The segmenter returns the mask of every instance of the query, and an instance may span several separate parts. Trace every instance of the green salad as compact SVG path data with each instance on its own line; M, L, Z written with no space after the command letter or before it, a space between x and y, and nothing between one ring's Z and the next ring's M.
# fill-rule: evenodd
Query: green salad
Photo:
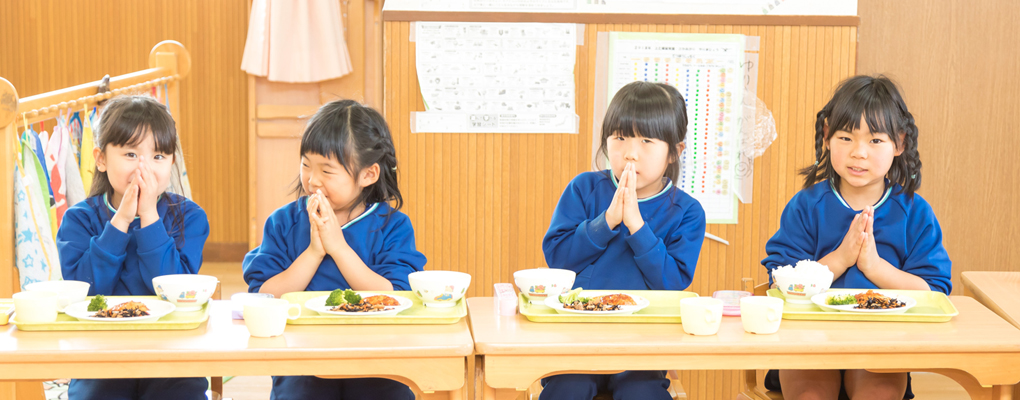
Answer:
M571 304L579 301L583 304L587 304L591 299L587 297L581 297L580 294L583 288L578 288L570 291L559 296L558 300L563 304Z
M826 303L829 305L852 305L858 302L853 294L847 294L845 295L841 295L831 296L827 298Z

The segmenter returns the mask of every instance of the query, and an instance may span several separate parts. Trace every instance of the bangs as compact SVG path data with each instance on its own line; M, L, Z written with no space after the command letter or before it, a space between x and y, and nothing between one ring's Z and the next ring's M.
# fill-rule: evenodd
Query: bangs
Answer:
M644 82L638 85L630 84L621 89L614 97L612 102L615 107L609 107L602 128L602 142L615 134L624 137L642 137L661 140L669 144L675 144L683 141L679 126L687 126L685 120L682 125L678 124L675 100L670 96L665 89L655 84Z
M160 153L172 155L177 151L177 144L175 123L170 115L165 111L165 106L148 97L140 96L127 96L112 100L104 111L99 124L99 131L100 149L108 145L125 146L137 146L146 138L146 134L151 131L156 151Z
M898 146L901 142L898 133L903 132L902 122L892 117L903 113L900 109L898 92L889 90L882 81L874 80L870 82L848 82L836 91L847 91L846 96L833 96L841 100L834 103L828 121L829 129L825 139L829 140L836 131L851 132L861 127L862 116L871 134L886 133Z
M354 155L354 139L350 124L350 109L345 112L330 112L324 107L310 119L302 138L300 148L300 153L302 157L310 153L333 159L340 163L348 173L353 174L357 166Z

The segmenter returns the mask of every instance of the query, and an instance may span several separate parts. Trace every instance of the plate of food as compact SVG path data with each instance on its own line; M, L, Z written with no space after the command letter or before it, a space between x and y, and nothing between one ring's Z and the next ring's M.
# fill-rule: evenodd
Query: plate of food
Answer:
M883 313L896 314L905 312L917 304L916 299L900 294L896 294L868 289L857 291L837 291L818 294L812 297L811 301L822 309L846 312L869 313Z
M615 293L596 296L585 296L580 287L557 297L550 297L545 300L545 305L562 314L607 315L628 315L646 308L651 302L640 296L623 293Z
M324 315L349 316L392 316L412 307L413 301L405 297L393 295L362 292L356 292L350 289L343 290L337 289L328 295L311 298L304 303L305 307Z
M156 320L174 311L176 307L172 303L151 298L119 298L116 303L107 301L106 296L98 295L89 300L78 302L69 305L64 309L64 313L81 321L121 323Z

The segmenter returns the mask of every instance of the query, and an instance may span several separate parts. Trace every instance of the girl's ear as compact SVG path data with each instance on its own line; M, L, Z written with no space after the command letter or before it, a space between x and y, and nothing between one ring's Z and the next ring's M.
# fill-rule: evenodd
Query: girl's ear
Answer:
M898 142L896 141L893 142L896 147L896 151L894 155L895 156L899 156L904 152L906 143L905 144L906 134L904 133L900 133L898 139L897 137L898 141L899 144L895 144Z
M357 183L359 187L364 188L370 186L378 181L380 174L380 167L378 163L375 163L370 166L362 169L359 173L359 177Z
M105 158L105 154L96 146L93 150L93 156L97 170L101 172L106 172Z
M678 157L682 156L683 153L686 147L686 146L685 142L681 142L676 145L677 151L677 156L672 158L667 162L671 164L678 161Z

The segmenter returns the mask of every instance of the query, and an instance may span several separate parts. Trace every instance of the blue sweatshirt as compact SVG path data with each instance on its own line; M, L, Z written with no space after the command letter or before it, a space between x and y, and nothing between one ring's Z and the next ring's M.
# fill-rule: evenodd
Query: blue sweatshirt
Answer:
M705 213L699 202L675 187L670 182L656 195L638 200L640 212L645 222L644 226L634 234L622 222L614 229L610 229L604 216L617 189L616 179L607 171L582 173L569 183L554 211L550 227L543 241L543 250L549 267L573 270L578 274L573 286L590 289L683 290L691 284L704 237L706 225Z
M942 243L942 232L931 207L921 196L915 194L912 199L901 192L902 186L891 184L880 201L874 207L874 238L879 256L898 269L920 277L926 281L932 290L948 294L952 291L951 274L951 262ZM761 262L769 271L780 266L793 265L800 260L819 260L837 249L850 228L853 218L858 212L851 209L828 181L822 181L796 194L783 211L779 229L766 245L767 257ZM878 288L856 266L852 266L832 283L831 288Z
M91 283L89 295L156 295L151 281L154 277L171 274L196 274L201 267L203 248L210 231L206 213L195 203L182 196L165 192L157 202L157 211L160 219L144 228L140 228L140 219L136 217L125 234L109 223L117 211L107 201L106 195L90 197L67 209L56 237L56 241L64 279ZM182 222L175 222L173 215L167 215L168 204L178 203L177 209Z
M352 249L370 269L390 281L396 291L410 290L407 276L412 272L421 271L426 263L426 257L416 250L413 228L408 216L396 210L387 218L386 214L392 210L388 203L376 203L368 206L363 213L342 227L345 239ZM307 210L307 195L274 211L266 221L262 244L248 253L243 262L243 276L249 287L249 292L258 292L265 281L287 269L307 248L310 242L310 223ZM305 291L326 291L351 288L331 256L327 253Z

